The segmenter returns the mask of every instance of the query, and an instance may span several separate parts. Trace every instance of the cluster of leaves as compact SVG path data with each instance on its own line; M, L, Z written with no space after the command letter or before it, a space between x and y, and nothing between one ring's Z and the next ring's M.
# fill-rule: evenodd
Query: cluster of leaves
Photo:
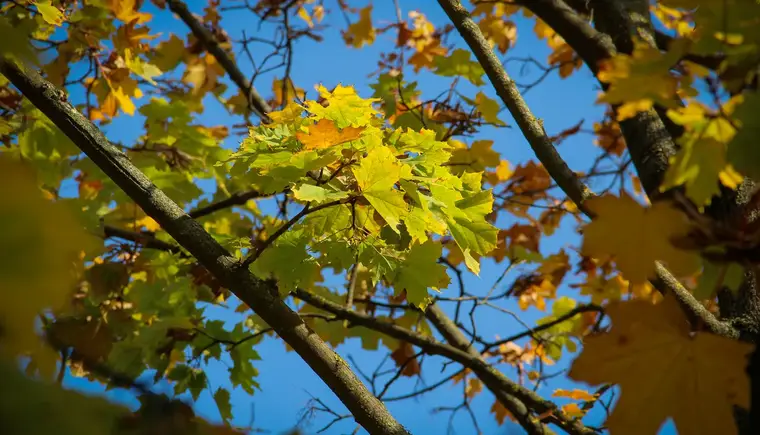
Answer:
M423 308L429 303L428 288L446 288L450 282L444 265L438 263L443 248L429 237L450 234L459 247L470 270L478 274L480 267L474 255L485 255L496 246L497 230L485 219L492 211L492 190L482 190L482 172L463 172L457 177L444 164L452 160L451 146L438 140L432 130L388 129L372 106L373 100L359 99L353 88L339 86L331 92L320 86L319 91L324 104L309 100L302 106L292 103L281 111L269 114L273 122L253 129L238 151L228 158L233 162L230 173L266 194L288 189L304 207L297 217L307 216L300 224L267 221L254 246L253 271L263 277L273 275L282 291L288 292L296 286L311 287L319 277L319 268L328 266L340 273L359 263L374 274L373 281L383 280L405 296L410 303ZM302 117L305 109L310 116Z

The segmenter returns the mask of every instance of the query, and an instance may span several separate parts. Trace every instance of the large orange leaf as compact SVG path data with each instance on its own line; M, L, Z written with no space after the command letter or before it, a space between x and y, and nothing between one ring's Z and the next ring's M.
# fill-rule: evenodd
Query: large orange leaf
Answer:
M655 305L643 300L611 303L606 310L613 325L609 332L585 338L583 352L573 363L569 372L569 378L593 384L615 383L621 387L621 397L606 423L612 435L640 435L655 434L668 417L673 419L680 435L715 434L728 435L737 434L733 416L733 405L747 408L749 404L749 381L745 371L748 356L752 351L753 345L703 332L691 333L687 319L674 299L667 296L663 302Z

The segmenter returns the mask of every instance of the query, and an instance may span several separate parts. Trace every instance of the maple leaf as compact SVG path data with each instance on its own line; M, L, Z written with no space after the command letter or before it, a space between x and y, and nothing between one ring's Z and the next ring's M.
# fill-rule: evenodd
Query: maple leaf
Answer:
M306 150L317 149L324 149L358 139L366 128L346 127L340 130L336 127L335 122L327 119L322 119L308 128L308 133L299 132L295 135L304 145Z
M436 68L434 71L435 74L447 77L462 76L476 86L482 86L484 82L482 77L485 73L482 67L477 61L471 60L471 51L463 49L457 49L449 55L444 57L443 56L435 57L435 64Z
M437 58L447 55L448 51L445 47L441 47L440 40L436 38L431 41L420 49L419 49L409 58L408 63L414 66L414 71L417 73L423 68L431 69L435 66Z
M584 390L578 389L569 390L561 389L556 389L551 396L556 397L563 397L581 401L591 401L596 400L596 397Z
M639 112L650 109L655 102L665 107L675 107L676 94L680 86L684 91L689 91L688 78L677 78L670 71L672 66L681 58L687 47L685 43L675 43L671 44L667 53L663 53L658 49L642 41L636 40L633 55L619 54L600 63L598 75L599 80L610 85L607 90L597 101L601 102L621 105L618 109L618 122L628 118Z
M512 421L516 423L516 419L514 417L504 406L497 398L490 409L490 411L494 416L499 425L503 425L507 418Z
M187 55L186 49L183 40L173 33L169 39L161 43L153 50L149 56L150 62L162 71L170 71L177 67L180 63Z
M326 107L315 101L306 101L307 110L313 114L316 115L317 119L323 118L335 121L337 127L342 129L349 126L358 127L369 126L372 120L378 112L372 106L372 104L381 100L376 98L366 99L360 98L352 86L343 86L339 84L333 91L329 91L322 85L316 86L320 96L327 103Z
M293 194L296 199L308 202L313 201L317 203L321 203L331 201L342 199L348 197L348 192L331 190L318 186L307 184L304 184L293 190Z
M373 8L372 4L370 4L360 10L360 19L349 26L347 31L342 32L343 38L345 42L355 48L360 48L365 45L370 45L374 42L376 35L375 29L372 25L371 14Z
M63 24L64 18L63 14L57 7L53 6L50 0L46 0L42 1L39 0L35 2L35 5L42 16L44 21L55 26L60 26Z
M442 252L442 245L429 240L422 244L415 244L410 250L398 271L394 281L394 285L398 292L405 289L408 302L424 310L431 300L426 289L431 288L435 290L448 287L450 279L446 271L446 266L437 262Z
M408 213L408 206L403 197L403 193L392 187L398 182L402 172L402 167L398 162L396 158L387 147L378 147L369 152L367 156L361 160L360 164L352 169L362 194L395 232L399 233L398 224Z
M286 81L275 77L272 83L272 89L274 96L273 102L274 102L273 106L279 107L285 102L290 103L295 99L303 100L305 97L305 93L303 89L295 86L293 82L289 77Z
M655 275L655 261L665 262L673 273L679 276L688 276L697 272L701 263L697 253L676 248L670 241L675 238L686 236L689 230L689 222L684 214L667 203L658 202L648 209L643 207L624 192L618 197L610 195L594 198L588 201L588 207L597 217L584 227L581 254L601 258L613 258L625 278L636 284L642 283Z
M500 53L504 54L513 44L517 37L517 26L512 22L490 14L478 22L479 27L490 44L498 49Z
M453 149L449 162L452 172L456 174L460 174L466 170L476 172L480 172L487 168L492 168L497 167L500 163L500 154L492 150L493 141L489 140L480 140L474 141L470 147L459 141L455 140L449 140L449 144Z
M747 408L749 404L749 383L745 370L748 357L755 345L703 332L691 332L688 321L674 297L666 296L663 302L654 305L647 301L637 300L610 303L605 311L613 324L608 332L585 338L583 352L573 362L568 374L571 379L595 385L611 383L620 385L621 397L605 424L613 435L655 433L669 417L673 419L679 434L719 433L728 435L737 433L734 417L734 405Z
M150 21L152 17L151 14L139 12L137 10L139 6L137 2L139 0L109 0L110 7L115 17L125 23L130 23L141 24Z
M400 374L409 378L420 373L421 369L420 365L416 358L413 346L407 342L400 342L399 347L390 354L392 358L398 367L404 367Z
M474 101L475 104L483 119L487 122L496 125L503 126L507 125L503 121L498 118L498 113L501 107L498 102L488 97L483 92L478 92Z
M713 196L720 194L719 184L735 189L743 179L727 161L727 144L735 137L736 130L726 118L712 114L705 106L697 102L692 102L685 107L668 111L668 116L676 123L685 127L685 131L678 141L681 147L676 155L670 158L670 164L660 189L663 191L679 185L685 185L687 195L701 210L711 202ZM725 105L721 112L730 112L732 105Z
M736 293L743 282L745 273L744 268L740 264L734 263L718 264L708 261L704 261L702 273L699 279L698 284L693 291L694 297L699 300L712 299L720 288L727 288Z

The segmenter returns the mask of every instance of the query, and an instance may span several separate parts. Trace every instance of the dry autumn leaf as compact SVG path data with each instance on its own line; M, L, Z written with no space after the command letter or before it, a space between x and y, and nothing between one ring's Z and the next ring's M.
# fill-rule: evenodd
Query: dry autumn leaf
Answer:
M654 434L668 418L672 418L680 435L715 434L733 435L737 433L733 415L733 406L749 407L749 382L745 372L748 355L755 346L704 332L691 332L686 318L675 299L667 296L663 302L655 305L643 300L611 303L606 309L612 323L611 331L585 338L583 352L573 363L568 374L571 379L595 385L610 383L619 384L622 396L606 423L612 435L631 435Z

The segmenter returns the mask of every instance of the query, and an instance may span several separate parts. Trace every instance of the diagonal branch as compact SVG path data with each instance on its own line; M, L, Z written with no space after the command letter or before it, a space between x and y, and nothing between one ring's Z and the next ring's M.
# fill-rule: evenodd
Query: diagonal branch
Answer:
M417 346L431 354L443 356L467 367L481 379L491 391L501 391L512 398L513 402L517 399L522 407L528 406L530 410L540 414L552 414L554 418L553 422L570 434L596 434L593 430L585 427L582 423L571 418L552 402L543 398L534 392L512 381L485 361L482 357L473 355L452 345L440 342L431 337L422 335L388 322L381 321L369 315L357 312L301 289L296 289L294 295L298 298L315 307L347 320L353 324L363 326ZM543 427L537 427L530 414L516 414L515 416L523 427L531 433L546 433Z
M480 360L485 361L479 352L471 345L469 341L455 324L443 311L437 304L433 303L425 311L425 315L449 344L467 353L472 357ZM514 398L501 389L491 389L495 385L487 382L486 386L494 395L501 404L513 414L520 423L527 422L533 426L525 428L532 433L550 433L546 427L538 421L534 421L530 419L530 410L527 409L525 403Z
M543 129L542 123L533 115L516 86L494 53L477 24L473 21L469 13L458 0L437 0L440 4L477 58L498 94L512 115L540 161L561 188L587 216L593 217L589 210L584 206L584 202L595 195L568 166L558 153ZM622 128L627 121L629 135L626 140L633 159L638 162L637 167L642 178L659 186L659 182L655 180L661 178L664 173L662 166L667 167L667 157L672 153L673 142L671 137L664 127L657 113L651 110L621 123ZM701 305L682 285L667 286L667 290L672 291L681 303L681 306L691 318L701 319L711 332L718 334L735 333L733 329L722 323L706 310L700 309ZM677 279L658 263L657 272L657 283L678 283ZM566 16L576 13L567 8L561 11ZM648 192L658 189L651 184ZM556 0L546 0L546 3L556 3ZM663 285L655 285L659 289L664 290ZM596 38L601 44L604 38ZM590 34L593 29L584 29ZM646 137L636 137L640 133Z
M515 120L536 155L548 172L561 188L578 206L582 210L588 214L583 203L593 195L589 188L583 184L558 153L551 140L544 130L542 121L534 116L511 77L507 74L503 66L491 48L477 24L473 21L469 13L458 0L437 0L472 51L484 70L499 96Z
M61 92L34 71L23 69L11 61L0 59L0 72L7 78L134 201L184 248L188 251L227 288L254 310L283 340L291 346L331 389L365 429L371 434L407 435L406 430L368 390L341 358L304 323L302 319L279 298L273 282L257 279L247 269L239 267L237 261L195 221L159 189L117 148L108 141L101 131L73 107Z
M270 107L244 75L238 67L223 49L210 31L192 14L182 0L166 0L170 10L178 15L182 20L191 30L195 36L201 42L203 46L217 61L228 74L232 80L246 96L248 100L250 109L254 112L265 122L269 121L268 113L272 110Z
M611 38L607 35L597 31L578 13L563 0L523 0L519 2L547 24L565 40L581 58L591 71L596 75L598 71L598 63L602 60L610 58L616 54L617 50Z

